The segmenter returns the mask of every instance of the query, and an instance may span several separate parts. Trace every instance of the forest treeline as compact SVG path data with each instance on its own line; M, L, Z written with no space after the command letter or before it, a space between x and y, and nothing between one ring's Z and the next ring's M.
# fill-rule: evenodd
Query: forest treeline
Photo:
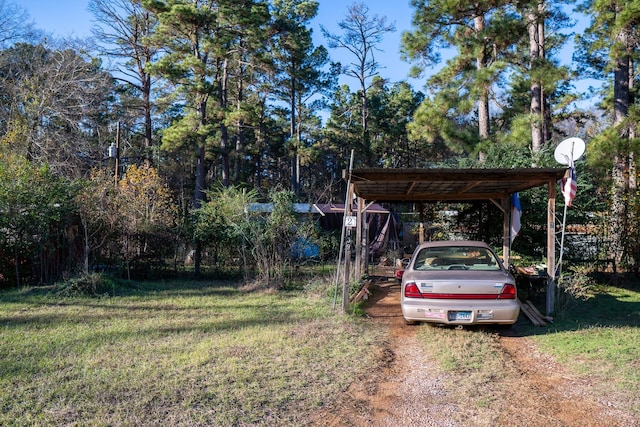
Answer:
M568 217L577 230L588 230L602 245L595 256L615 260L619 267L636 269L639 249L636 154L638 113L635 80L639 42L640 2L595 0L558 2L542 0L510 1L411 0L413 26L402 30L401 57L413 65L412 75L425 81L422 88L386 79L378 59L384 37L398 28L365 2L346 5L336 33L320 28L326 45L314 45L311 28L322 2L309 0L89 0L89 9L96 21L91 39L57 39L37 28L18 3L0 0L0 279L3 286L44 284L97 270L113 271L131 278L182 272L186 263L196 271L234 266L242 273L274 280L281 278L294 242L314 241L328 257L337 256L336 234L324 234L311 219L294 214L292 203L343 203L346 186L342 174L354 152L354 167L411 168L448 167L554 167L553 148L566 137L577 136L587 141L587 153L578 163L578 193ZM515 249L535 256L544 243L535 239L547 207L536 190L520 195L527 215ZM414 204L392 208L416 212L423 221L433 221L436 209ZM268 216L246 210L247 203L270 202L275 210ZM575 82L588 77L599 84L580 94ZM589 22L585 28L575 28L577 12ZM462 211L476 210L481 218L490 206L465 207ZM569 43L575 45L572 62L563 57ZM341 64L331 59L337 51L349 59ZM352 85L339 84L338 76L351 80Z

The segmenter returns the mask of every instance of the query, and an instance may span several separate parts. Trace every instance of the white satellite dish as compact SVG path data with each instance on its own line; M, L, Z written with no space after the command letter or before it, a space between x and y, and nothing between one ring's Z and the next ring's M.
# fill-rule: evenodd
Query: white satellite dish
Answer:
M554 157L557 162L565 165L569 165L573 162L578 159L584 154L586 146L584 141L577 137L572 137L566 139L559 143L554 152Z

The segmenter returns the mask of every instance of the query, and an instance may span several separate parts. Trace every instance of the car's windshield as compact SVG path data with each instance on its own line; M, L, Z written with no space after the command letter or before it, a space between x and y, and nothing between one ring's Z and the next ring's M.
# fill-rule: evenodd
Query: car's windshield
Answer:
M429 247L421 249L416 256L413 268L417 270L475 270L492 271L499 270L500 266L498 261L492 252L485 248L473 246L449 246L445 247Z

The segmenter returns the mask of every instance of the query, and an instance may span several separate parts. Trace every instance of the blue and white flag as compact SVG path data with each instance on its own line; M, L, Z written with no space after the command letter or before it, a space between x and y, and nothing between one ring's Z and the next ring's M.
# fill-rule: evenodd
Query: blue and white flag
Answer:
M518 193L514 193L512 196L511 224L511 244L514 240L517 235L518 235L521 228L521 207Z

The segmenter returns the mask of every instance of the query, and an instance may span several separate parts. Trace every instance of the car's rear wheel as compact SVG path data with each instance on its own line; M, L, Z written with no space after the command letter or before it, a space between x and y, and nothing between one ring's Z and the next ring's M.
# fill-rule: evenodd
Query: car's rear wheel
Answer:
M410 326L412 325L416 325L418 322L406 319L405 317L404 320L405 324Z

